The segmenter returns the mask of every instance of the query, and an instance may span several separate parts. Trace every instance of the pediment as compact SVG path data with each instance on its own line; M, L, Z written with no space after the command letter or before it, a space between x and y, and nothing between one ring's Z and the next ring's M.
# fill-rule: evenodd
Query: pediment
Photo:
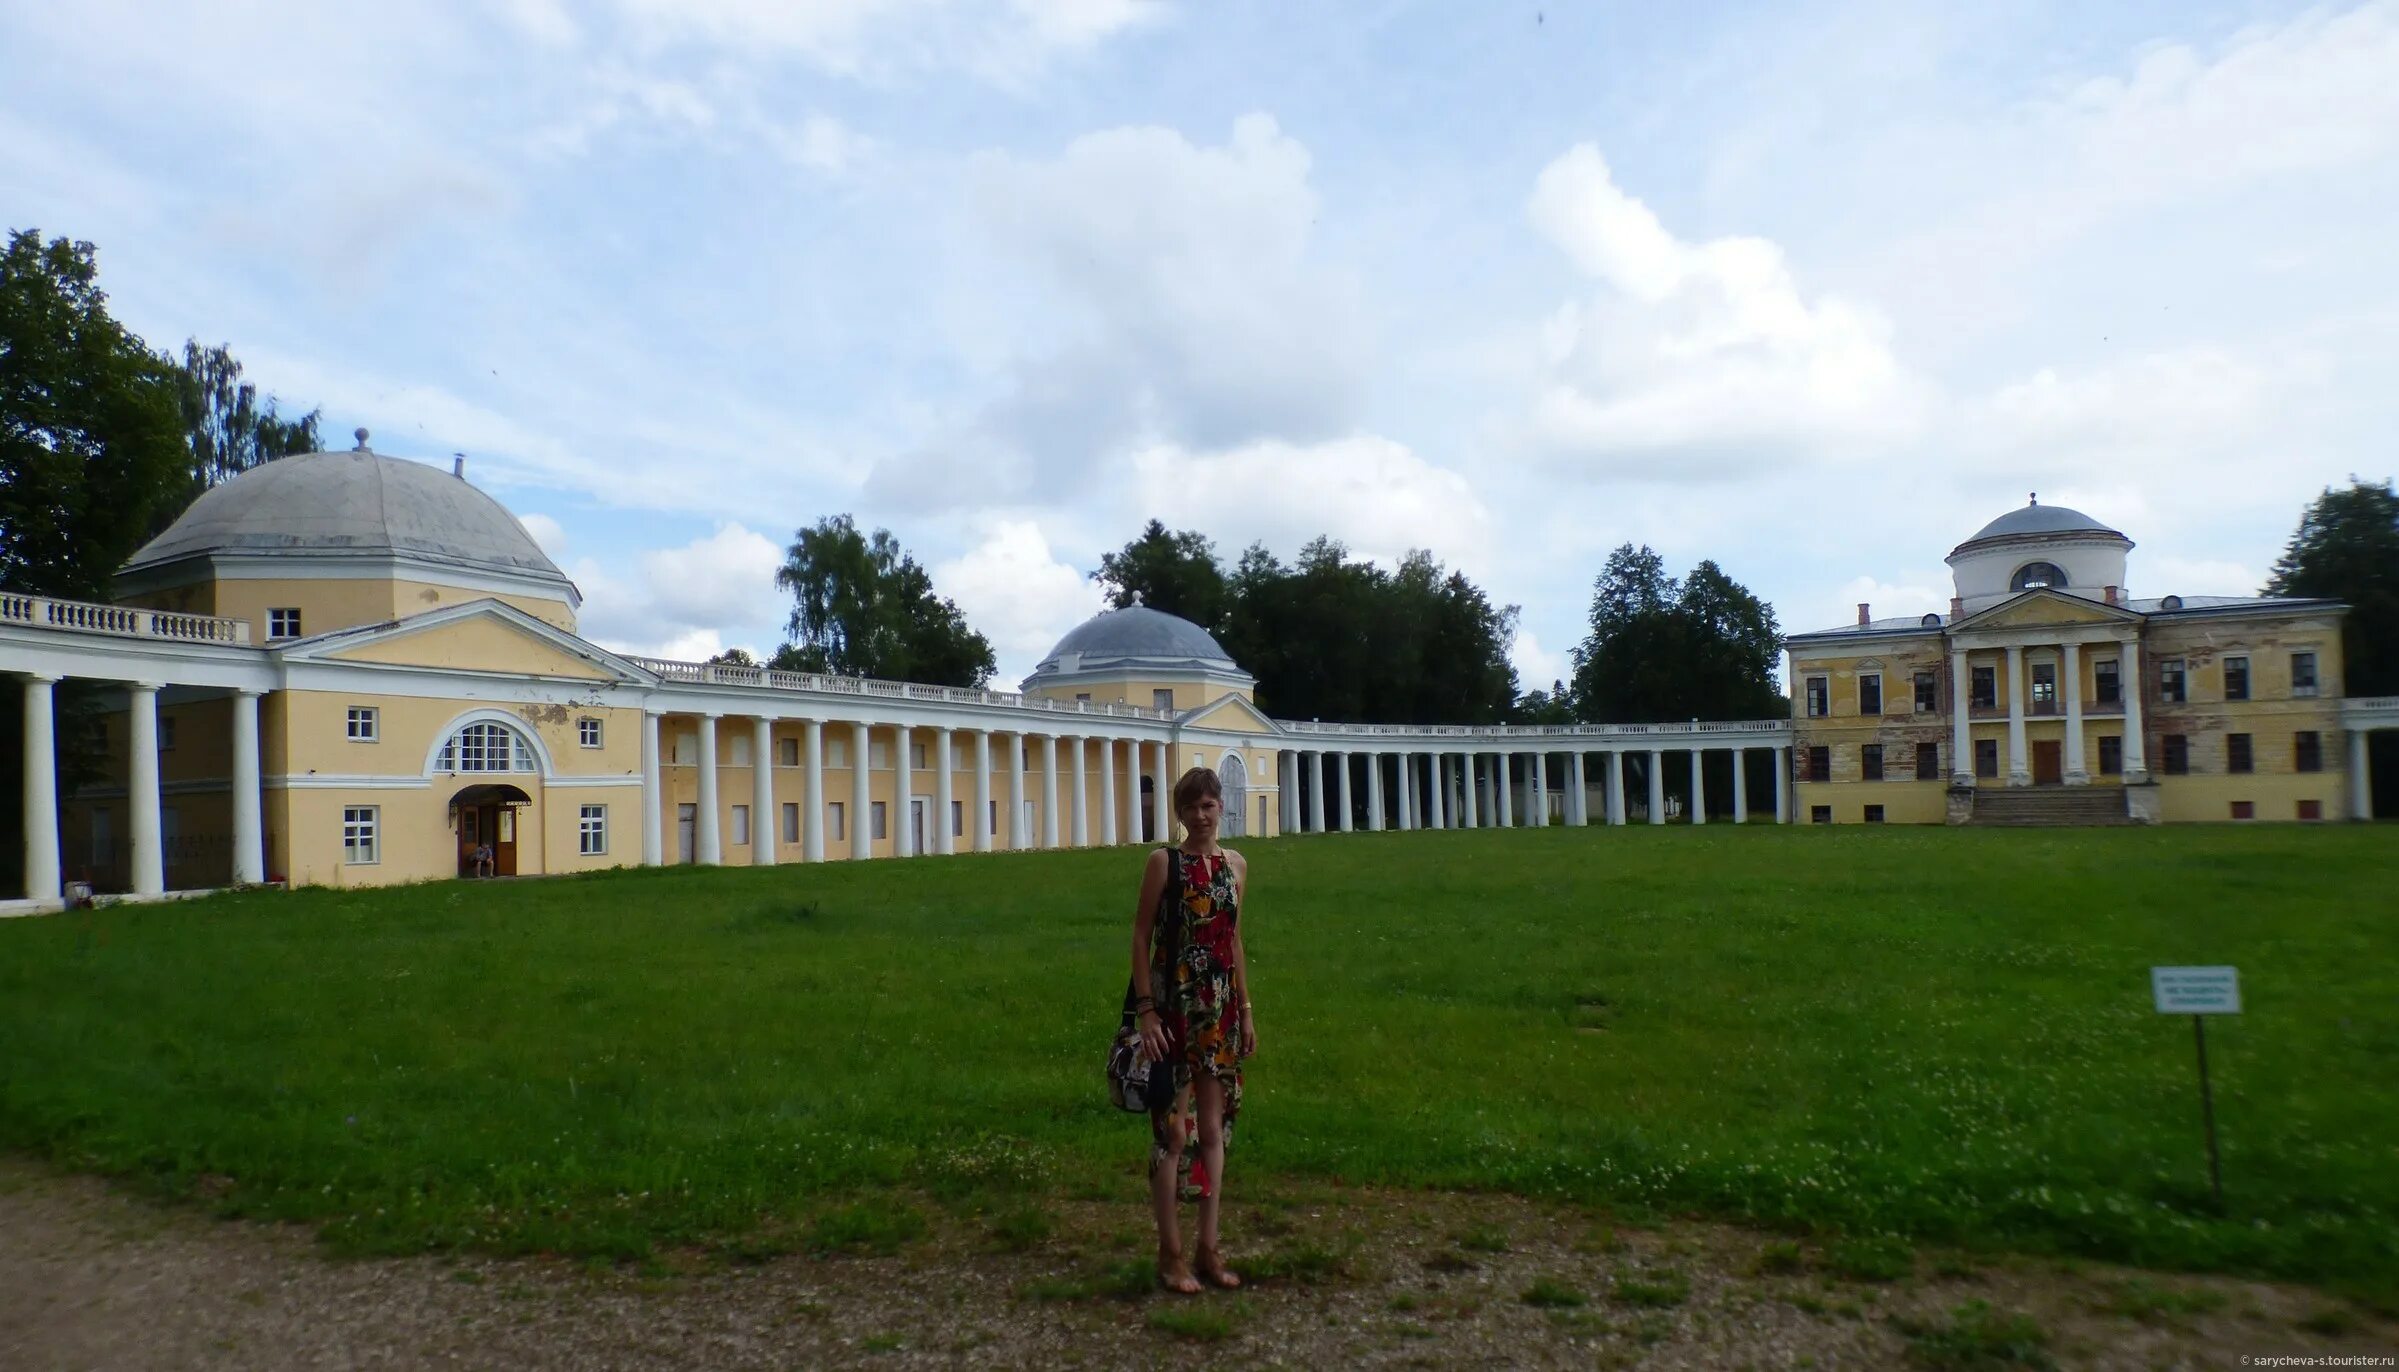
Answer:
M1279 734L1281 730L1270 717L1266 716L1250 701L1238 695L1229 694L1183 715L1179 723L1185 727L1198 727L1231 732L1259 734Z
M1952 632L2001 629L2129 623L2138 622L2139 616L2130 610L2048 590L2032 590L1955 623Z
M647 680L647 675L625 660L501 601L482 600L376 625L350 629L287 646L286 659L403 666L510 676L611 682Z

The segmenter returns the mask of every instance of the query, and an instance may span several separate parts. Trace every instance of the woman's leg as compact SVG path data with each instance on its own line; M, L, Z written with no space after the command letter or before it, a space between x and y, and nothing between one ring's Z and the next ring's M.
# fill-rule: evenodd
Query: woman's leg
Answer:
M1208 1183L1199 1201L1199 1233L1196 1247L1208 1279L1222 1286L1238 1285L1238 1277L1224 1269L1219 1252L1219 1225L1220 1203L1224 1187L1225 1144L1223 1122L1225 1095L1223 1084L1209 1073L1195 1071L1193 1085L1197 1122L1197 1140Z
M1179 1237L1177 1186L1184 1143L1183 1113L1189 1099L1188 1088L1166 1112L1152 1112L1153 1145L1150 1156L1150 1180L1151 1200L1158 1237L1158 1273L1160 1281L1171 1289L1185 1293L1197 1292L1201 1287L1192 1276Z

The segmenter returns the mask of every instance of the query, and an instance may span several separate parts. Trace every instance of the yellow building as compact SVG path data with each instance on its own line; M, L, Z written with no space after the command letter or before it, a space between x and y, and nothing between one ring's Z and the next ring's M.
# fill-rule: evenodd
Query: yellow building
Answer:
M1798 805L1811 822L2083 823L2218 820L2317 820L2367 815L2364 737L2371 728L2399 727L2399 701L2342 699L2342 604L2322 600L2129 594L2126 568L2132 540L2078 511L2034 503L1993 521L1949 554L1956 590L1949 613L1878 620L1861 604L1857 624L1788 639Z

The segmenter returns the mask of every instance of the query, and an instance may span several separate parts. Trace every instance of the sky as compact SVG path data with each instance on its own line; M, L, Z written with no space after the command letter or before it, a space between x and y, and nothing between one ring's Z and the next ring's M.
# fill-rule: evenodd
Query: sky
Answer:
M329 447L365 426L377 451L446 465L456 452L582 588L584 632L610 648L684 658L778 643L789 606L771 579L795 530L837 513L892 531L993 643L1008 686L1102 602L1089 573L1152 518L1206 533L1228 562L1256 541L1286 560L1319 533L1385 565L1421 548L1520 611L1513 657L1526 690L1570 674L1597 571L1617 544L1652 544L1676 572L1709 558L1772 603L1788 632L1948 607L1947 552L2035 491L2128 533L2133 595L2253 593L2320 489L2392 474L2399 382L2399 3L1633 4L1137 0L434 0L404 5L0 1L0 211L9 226L94 241L114 313L157 348L224 341L288 410L321 407Z

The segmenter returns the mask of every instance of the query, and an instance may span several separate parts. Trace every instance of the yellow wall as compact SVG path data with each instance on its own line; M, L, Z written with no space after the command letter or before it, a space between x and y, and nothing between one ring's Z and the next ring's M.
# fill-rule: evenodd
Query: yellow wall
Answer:
M269 608L300 608L302 636L311 636L345 628L382 623L444 606L488 599L501 601L572 633L575 626L574 612L565 601L405 580L285 579L258 580L227 578L124 597L124 604L248 620L255 644L267 643Z
M1129 679L1121 681L1037 688L1026 693L1036 697L1070 701L1087 694L1093 703L1114 703L1153 707L1155 691L1169 690L1173 693L1174 709L1179 712L1193 709L1229 695L1251 700L1252 691L1198 682L1172 682L1150 679Z
M1800 782L1795 788L1794 823L1811 823L1812 806L1832 805L1834 824L1865 823L1864 809L1869 805L1885 806L1885 824L1939 824L1946 821L1947 786L1938 782L1888 781L1877 783L1851 781L1831 784Z
M587 659L535 638L523 629L487 616L478 616L420 631L376 640L329 654L339 660L408 664L451 669L506 672L513 675L569 676L595 680L613 680L611 674Z

